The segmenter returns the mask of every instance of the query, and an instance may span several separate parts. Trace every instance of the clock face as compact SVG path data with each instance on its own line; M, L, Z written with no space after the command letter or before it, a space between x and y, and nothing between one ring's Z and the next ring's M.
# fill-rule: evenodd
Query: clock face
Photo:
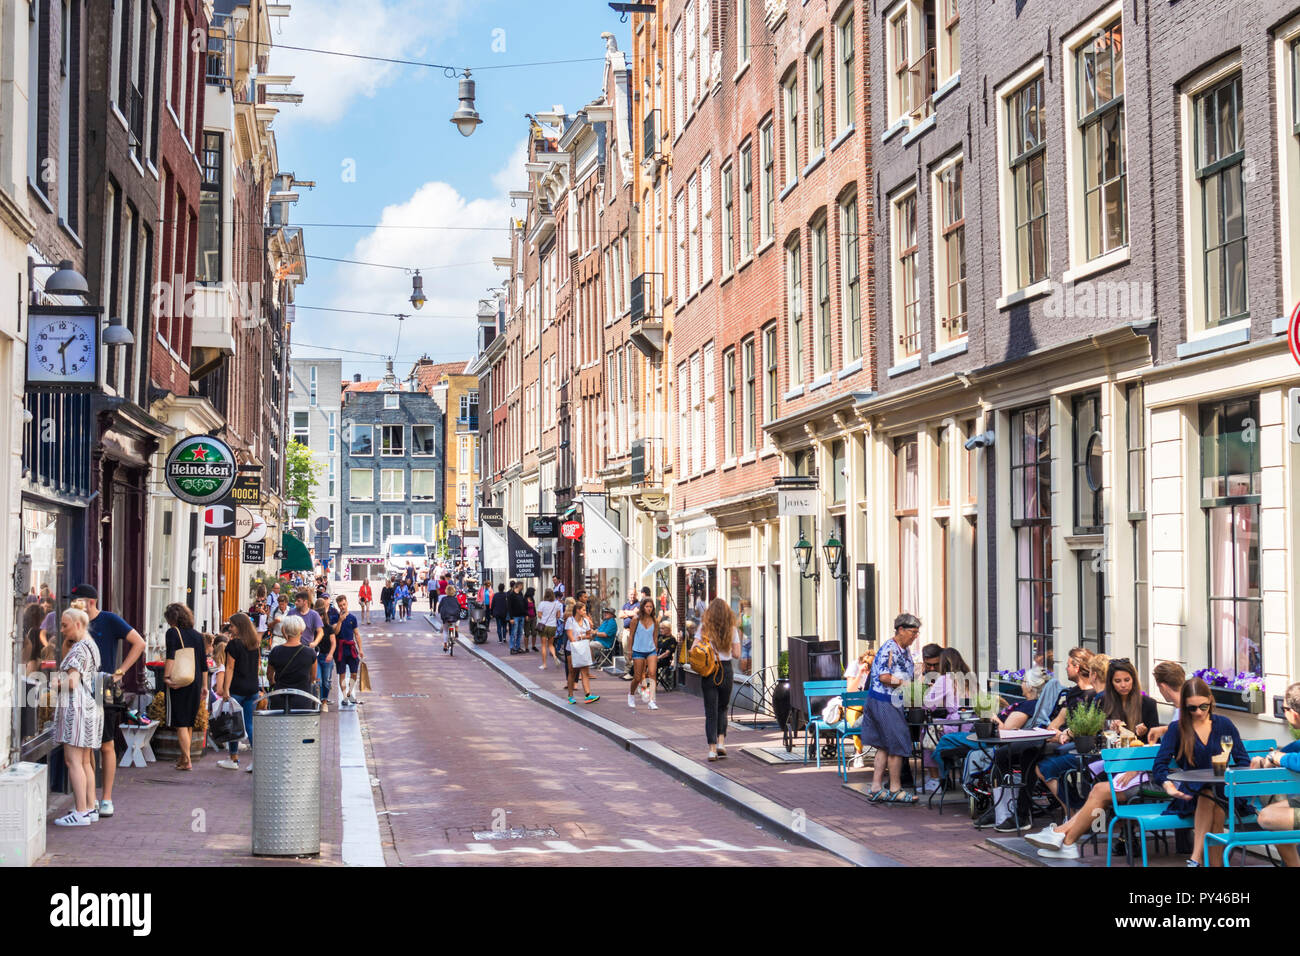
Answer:
M53 385L68 384L94 384L96 380L97 339L98 317L93 315L59 315L51 316L35 315L30 322L28 340L28 383Z

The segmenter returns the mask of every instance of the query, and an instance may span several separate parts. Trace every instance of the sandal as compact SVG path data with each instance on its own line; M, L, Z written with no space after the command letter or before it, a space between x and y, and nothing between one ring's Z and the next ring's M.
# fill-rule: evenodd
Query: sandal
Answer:
M910 804L914 804L916 801L915 794L908 790L904 790L890 791L885 798L885 802L891 803Z
M884 802L887 798L888 791L882 789L872 791L866 796L869 803L877 804Z

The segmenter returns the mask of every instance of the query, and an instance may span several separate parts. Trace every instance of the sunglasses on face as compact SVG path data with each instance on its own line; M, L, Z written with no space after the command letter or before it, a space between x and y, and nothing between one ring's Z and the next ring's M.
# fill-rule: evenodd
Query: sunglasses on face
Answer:
M1189 712L1193 713L1198 712L1209 712L1212 706L1210 703L1204 703L1200 704L1189 704L1184 708Z

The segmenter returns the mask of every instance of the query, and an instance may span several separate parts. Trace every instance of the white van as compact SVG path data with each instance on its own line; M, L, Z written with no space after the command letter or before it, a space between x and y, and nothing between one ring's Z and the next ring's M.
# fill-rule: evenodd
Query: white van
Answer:
M419 573L427 568L426 543L422 537L410 535L393 535L386 540L384 548L384 560L387 573L391 575L403 573L409 563Z

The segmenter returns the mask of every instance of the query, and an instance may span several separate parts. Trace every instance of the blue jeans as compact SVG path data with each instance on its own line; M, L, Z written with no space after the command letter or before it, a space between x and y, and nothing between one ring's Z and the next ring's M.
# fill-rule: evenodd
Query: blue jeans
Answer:
M256 693L247 696L231 695L232 700L239 704L243 714L245 729L250 748L252 743L253 716L258 695ZM237 755L239 742L235 740L228 743L228 749L231 756Z
M525 617L511 617L510 641L510 645L513 650L520 650Z
M497 627L498 637L499 641L504 642L509 635L509 631L508 618L504 617L495 617Z
M384 605L385 617L385 622L392 621L395 615L395 607L394 602L391 601Z
M321 692L320 695L322 702L328 701L334 669L335 665L333 659L322 660L318 655L318 680Z

